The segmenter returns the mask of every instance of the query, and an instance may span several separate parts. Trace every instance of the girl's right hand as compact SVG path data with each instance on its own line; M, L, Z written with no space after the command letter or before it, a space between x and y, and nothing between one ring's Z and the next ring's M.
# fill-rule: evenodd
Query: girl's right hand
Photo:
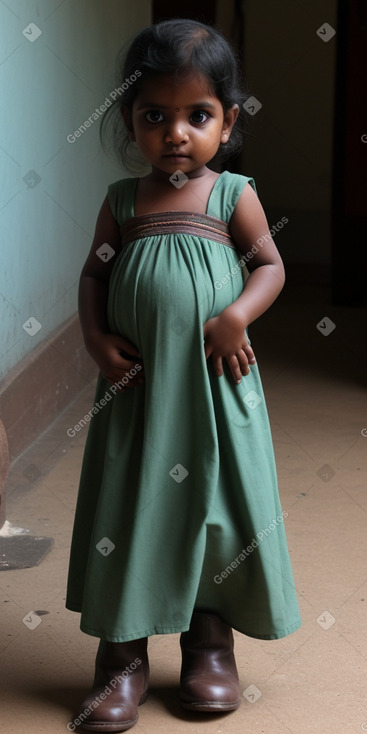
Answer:
M123 377L128 377L128 382L123 381L125 385L117 388L122 392L131 387L135 387L143 382L144 374L144 369L142 363L142 357L134 345L128 340L118 335L106 333L96 333L88 338L87 350L98 366L102 375L109 383L114 384L120 382ZM130 371L135 368L137 364L141 365L141 369L133 376L129 376ZM132 359L127 359L127 354Z

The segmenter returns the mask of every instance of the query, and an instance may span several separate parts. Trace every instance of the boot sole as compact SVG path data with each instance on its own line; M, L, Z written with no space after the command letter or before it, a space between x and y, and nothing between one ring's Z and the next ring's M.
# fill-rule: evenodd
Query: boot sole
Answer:
M133 727L137 722L139 717L138 715L133 719L122 722L97 722L83 723L78 726L83 729L88 731L101 732L122 732L127 730ZM148 689L146 692L142 694L139 701L138 706L142 705L147 700L149 693Z
M235 710L239 707L241 703L241 699L236 700L238 701L232 702L206 701L196 701L188 702L180 699L180 703L183 708L187 710L202 712L222 712Z
M81 724L80 728L84 730L98 732L122 732L127 730L131 728L136 724L138 720L138 716L133 719L129 721L121 722L119 725L117 722L113 724L110 722L99 722L87 724Z

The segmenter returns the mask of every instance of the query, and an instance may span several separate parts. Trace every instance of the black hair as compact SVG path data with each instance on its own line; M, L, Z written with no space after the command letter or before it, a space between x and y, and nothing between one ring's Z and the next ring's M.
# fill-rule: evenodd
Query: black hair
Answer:
M119 87L110 95L115 100L107 109L102 119L100 129L100 139L105 150L112 150L128 169L132 170L143 163L141 157L132 145L121 114L123 108L131 111L135 99L141 90L146 80L161 74L173 74L180 77L191 72L205 76L208 80L211 90L220 101L225 112L235 104L239 105L239 114L233 127L228 142L220 144L218 151L213 160L224 160L232 157L241 150L245 128L245 115L243 104L248 96L241 88L242 84L236 57L229 43L219 31L200 22L188 19L172 19L159 22L144 29L137 35L126 53L120 52L117 62Z

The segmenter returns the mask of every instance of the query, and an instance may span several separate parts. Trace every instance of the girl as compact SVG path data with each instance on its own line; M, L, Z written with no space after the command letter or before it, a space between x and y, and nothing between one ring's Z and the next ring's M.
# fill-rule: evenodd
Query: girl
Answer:
M235 59L227 41L213 28L184 19L161 22L142 31L129 48L122 74L126 89L116 106L126 134L115 143L126 161L127 137L152 169L145 177L124 179L110 185L98 217L93 244L81 275L79 309L86 347L100 369L95 404L85 452L73 534L66 606L81 613L81 630L100 639L93 687L75 722L90 730L107 732L128 730L138 719L137 706L147 698L149 668L146 639L153 634L181 633L182 662L180 699L183 706L194 711L231 711L240 705L239 681L233 651L233 629L259 639L276 639L295 631L301 625L284 531L269 423L259 373L245 329L273 303L284 283L284 270L251 178L226 172L219 175L206 166L216 158L230 156L240 148L244 94L240 91ZM244 288L244 265L249 275Z

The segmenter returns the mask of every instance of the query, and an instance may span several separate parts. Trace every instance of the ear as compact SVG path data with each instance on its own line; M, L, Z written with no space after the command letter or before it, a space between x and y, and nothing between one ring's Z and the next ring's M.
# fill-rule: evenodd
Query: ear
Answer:
M125 106L121 106L121 114L123 118L125 124L131 141L135 141L135 137L131 118L131 113L130 109Z
M221 136L221 143L227 143L231 134L232 129L235 123L239 113L239 106L236 104L225 112L224 117Z

